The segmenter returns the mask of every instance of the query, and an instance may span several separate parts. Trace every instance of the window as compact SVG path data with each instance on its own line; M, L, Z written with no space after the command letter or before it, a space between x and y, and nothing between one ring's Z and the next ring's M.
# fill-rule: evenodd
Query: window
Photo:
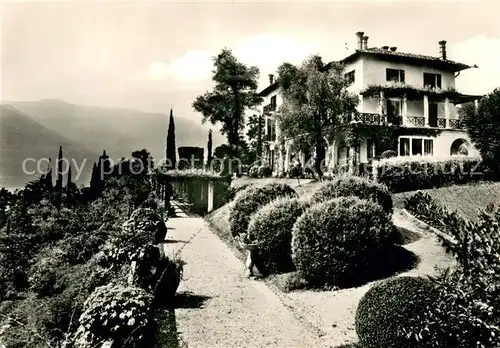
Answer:
M424 73L423 76L423 80L424 87L437 88L441 88L441 74Z
M389 81L404 83L405 81L405 71L403 70L393 69L387 68L386 71L386 80Z
M402 114L402 104L400 100L387 99L386 102L387 102L386 106L387 120L390 123L394 123L398 124L399 123L399 119Z
M353 70L345 74L345 78L348 85L352 85L355 81L355 70Z
M433 156L433 139L429 139L418 137L401 137L399 140L399 156L408 156L410 155L415 156L422 155Z
M374 143L373 139L369 138L368 140L367 138L367 159L368 161L374 158L375 157L374 150Z
M410 154L410 139L408 138L400 138L400 142L399 153L400 156L409 156Z
M277 105L276 102L277 102L277 98L276 96L272 96L270 100L270 104L273 105Z
M424 139L424 155L433 155L433 140L431 139Z
M420 138L413 138L412 141L411 148L411 152L413 156L420 155L422 155L422 139Z

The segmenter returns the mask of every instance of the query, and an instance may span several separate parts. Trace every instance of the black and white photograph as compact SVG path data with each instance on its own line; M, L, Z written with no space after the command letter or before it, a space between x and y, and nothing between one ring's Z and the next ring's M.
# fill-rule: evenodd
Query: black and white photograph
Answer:
M0 348L500 348L500 0L400 0L246 1L0 0Z

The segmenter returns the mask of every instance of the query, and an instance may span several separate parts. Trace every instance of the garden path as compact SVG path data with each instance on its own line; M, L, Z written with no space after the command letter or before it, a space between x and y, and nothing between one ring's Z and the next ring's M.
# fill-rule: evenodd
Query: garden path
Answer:
M315 332L306 326L290 311L277 294L262 282L246 278L243 264L211 230L202 218L188 216L177 208L178 217L170 219L167 223L168 230L165 251L167 255L178 254L187 263L184 270L184 278L178 290L179 304L175 311L177 327L181 339L189 348L227 347L327 347Z

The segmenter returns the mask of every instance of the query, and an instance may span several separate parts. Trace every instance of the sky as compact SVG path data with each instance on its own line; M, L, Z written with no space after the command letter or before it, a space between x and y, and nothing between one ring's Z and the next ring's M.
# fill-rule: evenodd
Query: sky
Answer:
M438 40L447 40L448 58L480 67L462 73L457 79L457 88L462 92L472 94L487 93L500 85L500 0L451 2L453 1L385 2L367 1L283 2L274 1L248 2L81 2L1 2L1 83L0 95L3 101L58 99L77 104L133 108L145 111L166 113L173 106L176 116L200 121L201 117L190 106L196 96L211 89L212 57L225 47L231 49L242 62L260 67L260 87L265 88L268 77L283 62L299 63L309 55L318 53L327 61L341 59L354 50L356 43L355 31L364 31L369 38L369 46L397 46L400 51L438 56L439 51Z

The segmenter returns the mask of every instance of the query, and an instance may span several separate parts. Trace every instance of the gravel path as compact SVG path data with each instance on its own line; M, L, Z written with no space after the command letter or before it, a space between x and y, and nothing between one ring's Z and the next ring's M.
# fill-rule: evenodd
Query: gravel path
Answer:
M190 348L204 347L327 347L313 330L302 323L297 315L290 311L277 294L262 282L248 279L244 276L244 266L217 236L212 233L201 217L189 217L179 211L179 217L167 221L168 230L165 250L167 255L172 255L181 249L180 256L187 264L184 271L184 278L178 291L184 304L175 310L177 329L182 339Z

